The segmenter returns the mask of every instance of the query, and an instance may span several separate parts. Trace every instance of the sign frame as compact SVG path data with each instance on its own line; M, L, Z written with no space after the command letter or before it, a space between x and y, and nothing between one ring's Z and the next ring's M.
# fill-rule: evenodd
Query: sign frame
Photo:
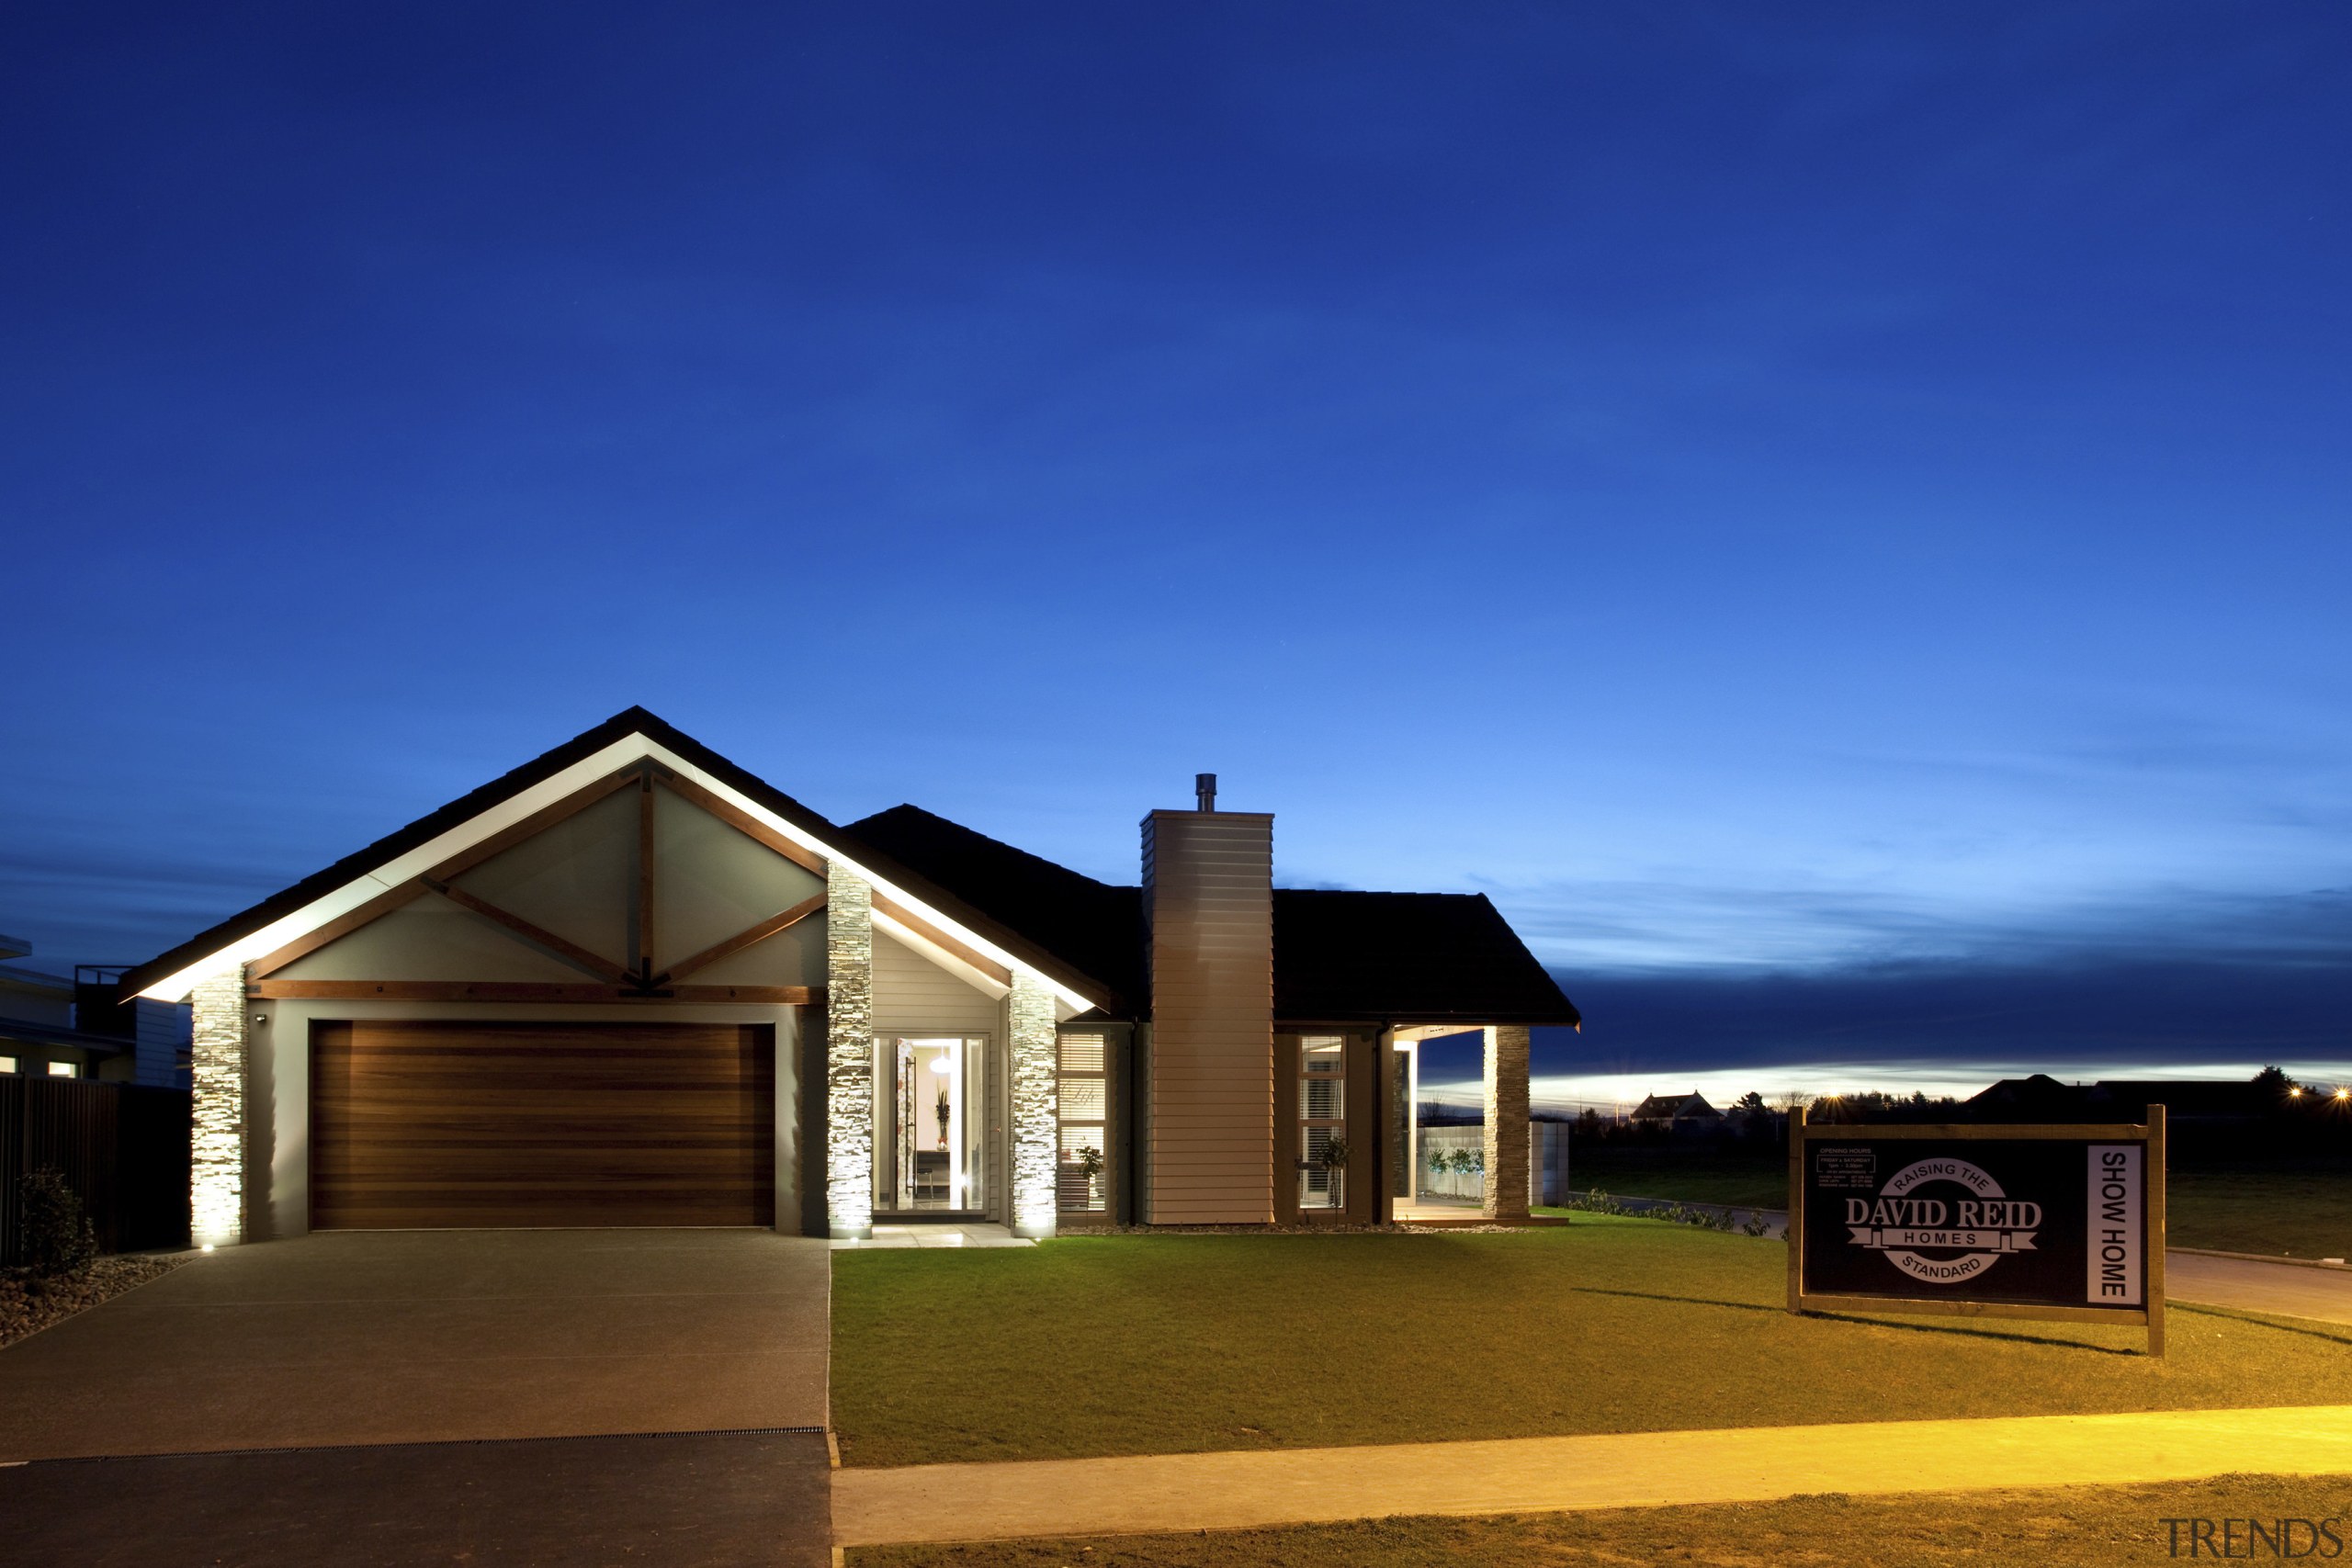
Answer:
M1790 1114L1787 1306L1792 1314L1827 1312L2007 1318L2145 1326L2149 1356L2165 1356L2165 1250L2166 1240L2166 1111L2163 1105L2149 1105L2146 1123L2010 1124L1809 1123L1804 1107ZM1804 1203L1807 1145L1821 1143L1869 1143L1881 1141L2139 1143L2144 1145L2144 1306L2137 1307L2074 1306L1812 1292L1804 1277Z

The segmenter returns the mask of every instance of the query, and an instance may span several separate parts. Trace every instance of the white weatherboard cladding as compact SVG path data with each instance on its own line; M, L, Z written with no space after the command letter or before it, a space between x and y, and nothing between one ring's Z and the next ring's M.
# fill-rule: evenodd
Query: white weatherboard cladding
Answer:
M638 831L638 795L623 788L456 877L454 885L617 964L628 960L628 923L636 891L631 855Z
M656 973L826 890L824 879L668 790L653 790L655 886L653 960ZM706 971L695 975L695 983L803 983L796 981L713 981Z
M1149 1057L1148 1214L1151 1223L1270 1223L1274 1215L1271 815L1157 810L1145 819L1143 840L1153 1005L1152 1047Z
M872 944L875 1030L877 1035L932 1032L946 1034L994 1034L998 1026L998 1004L989 995L887 933L876 931Z
M427 894L272 973L273 980L421 981L577 983L584 977L579 970L521 942L481 917L437 895Z

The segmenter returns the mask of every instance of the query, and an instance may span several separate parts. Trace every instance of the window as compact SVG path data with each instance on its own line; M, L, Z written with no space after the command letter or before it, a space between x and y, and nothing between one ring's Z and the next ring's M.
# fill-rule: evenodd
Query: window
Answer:
M53 1077L71 1078L78 1076L77 1066L74 1063L51 1061L47 1066L48 1075Z
M1345 1162L1349 1152L1345 1138L1345 1077L1343 1036L1308 1035L1300 1039L1300 1207L1340 1209L1345 1205Z
M17 1057L11 1055L0 1056L0 1074L16 1074L18 1070L18 1062Z
M1064 1033L1059 1037L1057 1208L1064 1213L1102 1213L1107 1209L1109 1162L1106 1037L1099 1033Z

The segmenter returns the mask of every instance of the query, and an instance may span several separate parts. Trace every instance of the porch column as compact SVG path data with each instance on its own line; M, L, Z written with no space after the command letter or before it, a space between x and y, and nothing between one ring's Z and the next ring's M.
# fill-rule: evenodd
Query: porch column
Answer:
M829 863L827 876L826 1199L829 1233L835 1238L862 1238L872 1234L875 1038L872 1019L873 956L871 886L835 860Z
M1484 1030L1484 1171L1482 1213L1489 1218L1525 1218L1529 1213L1527 1171L1530 1109L1530 1029L1525 1026L1487 1026Z
M191 1236L196 1245L207 1247L236 1244L243 1239L245 1155L245 1090L249 1031L245 971L242 964L198 981L191 990L193 1116L190 1182Z
M1057 1032L1052 989L1041 977L1025 968L1013 968L1010 1003L1011 1126L1010 1130L1011 1216L1016 1235L1042 1238L1055 1235L1057 1214Z

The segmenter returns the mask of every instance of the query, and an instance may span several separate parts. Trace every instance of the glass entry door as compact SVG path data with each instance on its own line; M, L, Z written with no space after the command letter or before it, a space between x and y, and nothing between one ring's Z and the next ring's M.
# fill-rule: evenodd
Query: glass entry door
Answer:
M985 1038L965 1036L895 1037L882 1042L877 1079L887 1087L881 1150L884 1179L877 1184L876 1209L897 1213L978 1213L984 1209L984 1130Z

